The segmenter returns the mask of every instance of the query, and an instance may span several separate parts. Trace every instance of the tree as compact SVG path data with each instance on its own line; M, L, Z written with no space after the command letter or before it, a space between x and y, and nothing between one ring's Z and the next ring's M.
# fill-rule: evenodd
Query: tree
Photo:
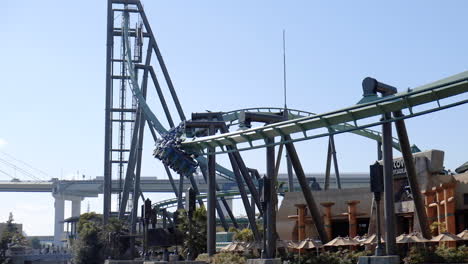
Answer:
M101 217L94 213L87 213L80 216L77 229L78 233L78 238L73 246L74 258L74 262L77 264L99 264L104 262L105 256L102 250L104 248L104 244L101 238L101 233L103 228L102 223Z
M205 207L199 207L194 211L191 228L189 225L189 221L187 213L184 209L179 210L178 224L178 228L183 234L183 248L182 253L186 258L189 251L194 259L200 254L206 252L207 246L207 216Z
M130 246L128 239L122 239L121 236L129 233L125 223L115 218L109 219L109 223L107 225L103 225L102 216L92 212L81 215L77 225L78 237L73 245L74 259L74 263L79 264L102 264L107 257L114 259L120 259L131 258L134 256L125 256L126 251Z
M19 232L14 222L13 214L10 211L8 221L6 222L6 226L0 238L0 263L8 263L8 259L6 257L6 252L12 244L13 245L19 245L23 246L27 244L25 237Z

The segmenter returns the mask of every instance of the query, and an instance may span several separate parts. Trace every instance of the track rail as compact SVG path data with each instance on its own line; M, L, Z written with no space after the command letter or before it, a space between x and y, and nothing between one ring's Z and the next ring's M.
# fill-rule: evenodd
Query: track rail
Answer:
M443 105L441 100L468 92L468 71L466 71L439 81L408 91L385 97L379 100L322 114L304 117L240 131L197 138L189 139L182 143L183 147L195 149L205 154L204 150L209 147L221 148L216 154L232 152L224 147L231 145L238 147L233 151L240 151L268 147L266 146L313 139L346 132L351 132L364 129L384 123L418 116L449 108L467 103L468 99L455 98L454 102ZM365 119L396 111L408 108L409 112L406 116L371 122ZM264 139L295 134L295 137L288 141L278 140L273 144L266 144ZM328 128L328 132L311 134L312 132L321 128ZM432 102L437 103L424 109L418 109L417 107ZM248 143L249 146L237 146L241 143ZM359 120L364 124L358 124ZM332 128L338 128L334 132ZM351 122L354 126L346 123Z

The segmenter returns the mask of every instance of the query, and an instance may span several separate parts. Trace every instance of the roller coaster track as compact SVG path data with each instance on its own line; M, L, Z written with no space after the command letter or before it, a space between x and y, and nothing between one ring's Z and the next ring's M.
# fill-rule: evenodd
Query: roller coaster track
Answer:
M409 109L410 113L402 118L409 118L467 103L467 99L441 106L440 100L449 97L467 92L468 71L431 84L365 104L358 105L335 111L318 115L307 111L288 109L290 120L261 127L211 136L189 139L182 143L184 147L194 149L203 154L205 149L210 146L222 148L217 154L230 152L224 147L231 144L238 147L233 150L238 151L261 148L268 146L264 143L253 145L254 141L264 141L268 137L274 137L299 133L299 137L294 137L289 141L294 142L349 132L381 142L381 133L368 128L370 127L397 120L396 118L370 123L358 125L357 121L370 117L398 110ZM167 131L148 105L140 89L135 72L135 66L132 60L131 49L126 49L126 63L129 69L131 89L138 102L141 109L149 123L158 133L163 134ZM234 126L238 120L240 112L279 112L284 110L283 108L267 107L247 108L223 113L223 120ZM234 180L232 171L217 164L216 169L220 175L230 180ZM126 43L130 48L129 33L129 20L124 17L123 26L123 36ZM414 107L430 102L437 102L437 106L424 111L415 111ZM326 133L308 134L308 132L320 128L328 128ZM398 139L393 139L393 147L399 151ZM206 158L201 156L196 159L202 163L206 163ZM275 146L287 142L283 140L274 142ZM239 147L238 143L248 143L248 147Z
M295 142L365 129L385 123L414 117L457 106L467 103L468 99L459 98L455 96L468 92L468 70L461 73L424 86L382 98L377 100L322 114L303 117L245 130L190 139L182 143L183 147L197 150L206 154L204 150L210 147L221 148L216 154L255 149L291 142ZM405 109L409 110L408 114L402 117L393 117L389 119L369 122L368 118L381 116L386 113L390 113ZM279 140L272 144L264 143L267 138L281 137L285 135L296 135L287 141ZM328 132L311 134L312 131L327 127ZM436 103L420 110L415 107L430 103ZM441 100L451 97L452 102L443 105ZM226 146L237 146L234 150L227 150ZM248 143L247 146L238 146L241 143ZM354 126L348 124L353 122ZM358 124L359 120L363 124Z
M157 202L153 204L153 206L161 209L162 208L168 208L176 206L178 202L178 198L172 198L174 199L169 199ZM235 196L239 196L241 194L237 191L220 191L216 193L216 197L218 198L223 197L227 198L228 197L234 199ZM196 196L197 200L200 199L204 199L204 201L207 197L207 195L205 194L201 194Z
M167 130L153 112L147 103L143 95L138 82L135 69L135 65L131 58L132 58L131 48L126 49L125 60L130 78L129 79L131 86L130 86L133 94L137 100L141 109L149 123L159 134L163 134L167 133ZM230 125L236 124L235 121L238 120L239 114L241 112L253 111L258 112L277 112L284 111L284 108L266 107L261 107L257 108L249 108L236 110L223 113L223 120L230 123ZM356 129L352 124L343 124L340 126L330 126L331 131L340 131L343 129L350 129L354 133L377 141L381 141L381 133L379 132L368 129ZM315 114L310 112L292 109L288 109L289 114L289 118L295 119L315 116ZM128 16L124 16L122 25L123 31L122 31L124 40L127 46L130 47L129 28L129 21ZM232 171L218 164L217 164L216 169L219 175L227 179L234 181L234 176ZM197 161L204 164L208 164L206 158L202 156L198 156ZM399 151L399 143L395 138L392 146Z

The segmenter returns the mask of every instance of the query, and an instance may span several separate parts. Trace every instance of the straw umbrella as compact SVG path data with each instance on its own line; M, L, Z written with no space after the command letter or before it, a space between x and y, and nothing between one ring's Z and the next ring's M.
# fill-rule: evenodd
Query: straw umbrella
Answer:
M222 252L241 252L245 250L246 248L246 246L244 242L235 241L230 243L221 249Z
M359 242L356 241L351 238L347 237L341 237L339 236L324 245L325 246L354 246L359 245Z
M295 246L295 248L299 250L299 255L301 251L301 249L306 249L304 250L310 249L314 249L314 247L317 251L317 256L319 253L319 248L322 247L322 244L317 242L310 238L307 238Z
M260 241L255 241L247 243L246 247L247 249L256 250L261 250L263 247L263 243Z
M377 244L377 235L375 234L372 235L367 238L367 239L362 242L362 244ZM380 241L383 243L385 243L384 239L381 236Z
M430 242L430 240L428 240L421 235L423 234L416 232L414 232L408 235L409 240L410 239L414 241L416 242L414 243L423 243Z
M468 240L468 229L465 229L465 230L458 234L457 236L464 240Z
M459 241L464 240L458 236L452 234L447 232L444 232L434 237L429 241L436 242L444 242L455 241Z

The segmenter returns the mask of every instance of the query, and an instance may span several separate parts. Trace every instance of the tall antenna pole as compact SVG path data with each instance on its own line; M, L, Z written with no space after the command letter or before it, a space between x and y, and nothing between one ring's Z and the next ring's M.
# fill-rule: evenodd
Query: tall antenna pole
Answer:
M286 48L285 41L285 31L283 28L283 76L284 100L284 108L287 109L287 98L286 87L287 89L286 80L286 55L285 46Z

